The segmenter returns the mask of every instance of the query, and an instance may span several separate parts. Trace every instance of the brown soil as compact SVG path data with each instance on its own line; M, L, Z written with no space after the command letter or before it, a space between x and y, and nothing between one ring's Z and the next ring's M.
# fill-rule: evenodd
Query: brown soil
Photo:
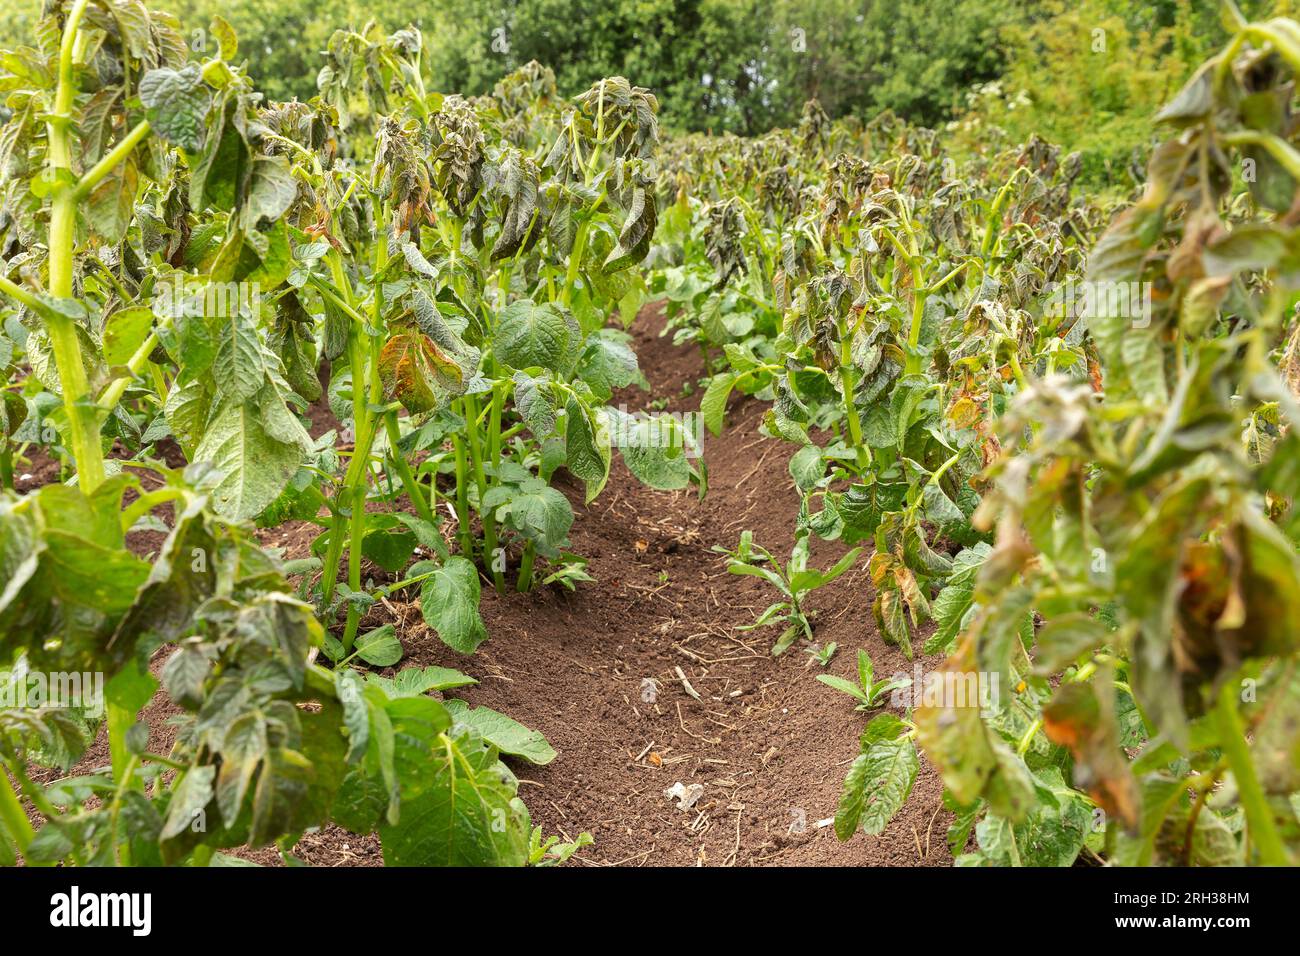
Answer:
M722 436L704 440L710 490L702 502L693 490L673 493L648 490L629 474L617 455L609 484L596 501L584 508L579 483L558 483L574 504L573 550L587 557L596 583L500 597L485 584L481 610L491 638L469 659L447 649L421 621L416 594L394 595L366 623L395 620L407 654L399 666L455 666L481 681L454 694L475 705L487 705L545 734L559 756L545 768L516 763L523 798L543 831L571 838L589 830L596 842L573 859L587 865L951 865L944 837L951 815L941 807L939 775L924 761L910 801L879 838L858 834L843 844L820 822L832 817L865 720L848 698L813 679L821 670L797 644L779 659L768 653L778 629L738 631L778 597L764 581L729 574L712 545L733 547L744 528L781 559L789 555L799 500L787 467L795 447L758 435L764 403L735 395ZM818 642L840 647L827 671L853 680L858 647L866 647L880 675L912 670L900 651L882 642L870 612L873 595L863 560L856 569L812 596ZM632 331L651 393L633 390L615 397L633 410L660 396L674 412L697 408L702 365L697 352L671 346L658 308L645 310ZM303 837L295 855L316 865L379 865L382 860L377 840L332 828ZM262 540L298 557L318 528L273 528ZM143 715L154 730L153 748L170 744L172 705L160 699ZM703 795L689 812L680 810L663 792L677 783L704 785ZM812 563L828 567L844 550L835 543L815 542ZM108 763L102 738L83 762L83 768ZM274 850L239 853L262 864L279 862ZM689 695L683 676L701 699Z
M61 464L56 456L51 456L43 447L29 447L25 453L25 460L14 460L14 489L20 493L29 492L60 480L61 472Z

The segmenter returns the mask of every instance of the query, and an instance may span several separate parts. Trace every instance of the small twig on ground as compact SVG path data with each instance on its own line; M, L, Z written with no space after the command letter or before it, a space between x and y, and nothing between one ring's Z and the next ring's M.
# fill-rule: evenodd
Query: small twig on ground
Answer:
M693 687L685 675L680 666L676 666L674 670L686 693L698 702L702 702L701 696Z
M745 808L743 804L732 805L730 809L734 809L737 813L736 826L736 837L734 847L722 863L722 867L730 867L735 865L738 860L738 853L741 841L741 822Z

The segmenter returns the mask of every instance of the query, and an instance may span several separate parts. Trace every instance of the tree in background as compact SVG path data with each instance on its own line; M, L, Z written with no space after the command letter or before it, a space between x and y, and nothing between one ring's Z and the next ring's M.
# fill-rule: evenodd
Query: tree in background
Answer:
M753 134L796 122L804 101L816 96L831 115L866 115L887 107L927 123L945 117L969 84L996 76L1004 59L998 47L1000 27L1023 15L1020 2L991 3L986 0L919 0L903 5L865 0L645 0L617 3L588 0L449 0L431 14L435 44L432 60L436 82L473 92L487 92L500 74L533 58L553 68L562 93L583 89L598 75L621 73L656 91L664 108L664 123L678 129L725 131Z
M1216 0L1044 0L1029 18L1010 21L1002 29L1001 45L1008 57L999 80L967 91L967 106L954 124L955 142L972 150L989 150L1024 141L1035 134L1083 154L1083 178L1091 184L1133 185L1129 170L1142 180L1152 116L1179 90L1197 66L1227 40ZM1249 18L1295 14L1295 0L1245 0L1238 5Z
M198 44L214 12L226 17L241 38L240 52L263 91L273 99L310 98L328 38L337 26L358 27L371 18L393 31L414 23L425 34L432 86L475 94L488 94L499 77L534 58L554 70L561 93L572 96L602 76L621 74L655 91L664 107L663 122L671 129L754 134L796 122L804 101L816 96L831 115L869 115L885 107L928 124L946 118L970 84L998 76L1005 56L998 46L1001 27L1024 18L1023 0L914 0L905 4L875 0L504 0L379 0L159 0L177 15ZM0 15L0 41L26 42L40 9L40 0L13 0Z

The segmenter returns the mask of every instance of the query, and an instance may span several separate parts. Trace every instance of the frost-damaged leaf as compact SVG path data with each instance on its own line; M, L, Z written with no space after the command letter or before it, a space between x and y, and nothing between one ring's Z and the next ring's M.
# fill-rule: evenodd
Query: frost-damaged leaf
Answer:
M1280 795L1290 794L1300 790L1300 667L1293 661L1284 668L1278 676L1276 687L1269 696L1264 717L1251 743L1251 748L1257 764L1261 783L1267 792Z
M932 603L932 614L937 625L934 633L925 643L925 653L944 652L960 633L973 604L976 576L981 566L993 549L987 544L981 542L971 548L964 549L956 556L944 587Z
M139 182L138 170L134 161L128 158L109 173L92 191L84 206L86 218L93 230L110 245L116 245L124 239L130 225Z
M488 188L505 199L506 210L498 237L491 252L491 260L496 261L508 258L533 245L541 232L533 226L540 216L538 206L539 173L535 163L516 149L507 150L497 166L490 169Z
M1130 535L1116 570L1117 589L1133 618L1142 623L1135 641L1130 680L1150 720L1177 743L1184 743L1187 737L1183 684L1174 660L1175 615L1183 554L1189 532L1199 521L1209 486L1208 478L1190 478L1165 491Z
M237 312L222 320L217 336L217 346L212 365L213 378L224 395L237 402L242 402L253 397L261 389L266 376L262 345L256 325Z
M443 404L448 393L457 393L463 390L463 371L454 359L445 354L430 338L417 330L412 328L394 334L382 348L379 363L380 376L386 397L399 401L412 414L431 411Z
M191 768L175 789L168 807L168 814L160 838L164 840L180 835L192 826L212 798L216 767L208 765Z
M975 663L974 640L968 637L942 667L928 674L922 686L913 688L913 699L919 702L914 712L918 742L941 773L945 784L959 803L969 804L984 796L994 812L1016 821L1023 819L1034 801L1033 782L1022 760L987 727L982 717L977 693L967 692L977 685L980 675Z
M200 67L194 63L179 70L165 68L150 70L139 80L138 93L146 109L151 126L164 138L189 152L197 152L203 144L204 123L210 100L209 92L203 83Z
M632 201L618 239L618 244L610 253L602 268L605 273L611 273L641 261L649 250L657 222L657 214L653 192L639 184L633 191Z
M229 62L233 61L237 53L238 47L237 37L235 31L229 23L219 15L214 15L211 22L211 32L218 42L218 55L220 59Z
M461 556L452 556L423 582L421 605L424 622L436 631L440 639L451 648L462 654L471 654L488 636L479 613L480 585L477 570L472 562ZM421 574L429 570L427 563L421 562L409 569L412 574Z
M1036 651L1034 655L1034 671L1041 676L1050 676L1061 671L1082 654L1106 643L1111 633L1101 621L1084 612L1072 612L1055 617L1040 629L1036 637Z
M84 106L78 126L81 137L81 143L85 153L83 161L92 164L100 159L106 151L112 138L117 107L124 91L120 85L102 87L93 94ZM5 169L5 164L0 161L0 170Z
M1093 809L1082 796L1067 786L1056 768L1046 768L1035 780L1040 799L1024 822L1014 823L990 812L975 828L981 858L984 865L1003 866L1063 867L1073 865L1093 825Z
M535 765L549 764L557 755L542 733L528 728L514 720L487 707L472 707L464 701L457 699L449 699L443 702L455 722L471 727L485 740L504 754L519 757Z
M268 750L267 720L261 713L250 711L242 714L230 724L221 746L222 762L217 778L216 799L223 820L230 826L234 825L242 808L255 772Z
M424 292L416 288L404 300L406 314L419 330L429 337L440 353L455 363L459 370L459 377L449 373L437 382L452 395L464 394L467 383L473 379L481 358L480 350L466 342L464 338L448 324L435 303ZM390 329L401 327L402 322L390 319Z
M1113 695L1104 700L1099 698L1091 684L1069 683L1060 685L1043 712L1044 730L1051 741L1069 749L1074 759L1074 784L1086 791L1103 810L1133 828L1137 826L1139 807L1138 788L1119 743L1119 732L1115 720Z
M164 666L161 677L163 688L171 700L180 706L195 707L201 705L203 687L211 668L211 662L197 649L185 647L173 653Z
M297 195L297 186L287 161L282 156L258 156L254 161L247 193L240 211L239 222L242 229L248 232L255 230L264 222L272 223L278 221L289 209Z
M1213 107L1213 81L1215 64L1207 63L1202 66L1184 86L1177 95L1158 112L1155 118L1156 123L1168 123L1181 127L1195 123L1207 116Z
M217 588L217 569L212 562L194 562L195 553L216 554L217 542L204 514L204 503L200 498L191 501L177 519L150 571L149 577L137 593L132 608L118 626L113 639L115 643L125 638L133 639L141 633L149 633L164 641L175 641L184 636L191 623L193 614ZM175 700L197 692L196 671L207 672L207 661L196 653L182 651L168 663L164 676L171 672L177 693L172 695Z

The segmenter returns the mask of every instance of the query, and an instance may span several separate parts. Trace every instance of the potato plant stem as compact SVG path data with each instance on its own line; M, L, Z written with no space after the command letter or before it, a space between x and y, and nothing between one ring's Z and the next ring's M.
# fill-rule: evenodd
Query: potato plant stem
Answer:
M913 299L913 306L907 341L906 374L916 374L922 371L919 347L926 302L928 295L927 290L923 289L917 281L920 275L914 272Z
M1215 712L1220 738L1219 742L1236 782L1241 803L1245 813L1249 834L1260 855L1261 862L1270 866L1288 866L1290 862L1272 812L1258 778L1237 707L1237 689L1240 685L1234 681L1225 681L1219 693Z
M497 547L496 524L489 509L484 508L483 503L488 488L484 463L485 448L478 424L479 406L476 397L468 394L465 398L467 440L473 479L478 493L479 509L483 527L483 567L492 573L495 587L500 591L504 591L504 580L499 571L493 570L497 566L496 555Z
M111 763L115 782L126 783L126 778L130 775L128 769L131 759L131 755L126 744L126 734L137 721L137 714L133 711L122 707L109 701L106 706L106 714ZM142 785L138 783L127 784L138 790Z
M519 570L517 581L517 590L522 593L530 590L532 586L532 577L536 551L534 543L530 540L526 543Z
M108 153L84 174L73 189L73 195L76 202L84 202L96 186L121 163L125 161L138 144L147 137L151 129L149 121L141 121Z
M401 482L418 516L423 520L431 524L436 522L428 500L425 496L421 487L414 477L409 464L401 453L399 443L401 437L396 410L391 410L384 414L384 423L390 451L390 458Z
M351 509L348 530L348 582L350 590L355 593L361 591L361 571L362 543L364 539L366 508L366 484L364 480L351 490L350 501ZM349 601L344 636L342 642L345 654L352 650L360 619L360 609L356 603Z
M46 175L52 188L48 249L50 295L57 300L73 299L74 254L77 201L71 169L71 131L74 125L73 110L77 88L73 62L77 33L89 0L75 0L69 12L60 47L58 79L53 108L47 117L48 142ZM56 310L45 313L45 322L57 366L74 457L82 489L89 494L103 482L105 473L100 445L98 414L89 399L89 388L74 319Z
M48 116L47 173L52 190L48 246L49 292L55 300L71 300L74 295L74 257L78 191L71 169L71 132L74 127L73 110L77 88L73 61L78 31L89 0L75 0L68 14L61 41L54 107ZM92 401L75 319L56 310L45 314L45 322L57 366L79 484L85 493L93 492L106 479L100 437L99 409ZM107 710L111 761L115 778L124 777L128 756L124 734L135 723L135 715L109 703ZM109 154L114 164L121 161L148 131L148 126L132 132L124 143ZM113 167L102 165L101 178Z
M854 368L852 363L851 342L845 323L841 322L840 337L840 363L839 372L841 388L847 417L850 439L856 458L856 462L860 471L865 471L870 463L870 453L864 443L860 416L856 404L854 377Z
M468 500L469 474L468 458L465 438L458 433L453 436L453 443L455 463L456 493L456 507L458 522L458 534L462 556L472 560L474 551L472 531L470 523ZM458 402L463 410L464 402Z
M493 391L488 422L487 449L487 460L498 466L501 460L501 430L505 392L505 387L497 387ZM504 561L498 561L495 552L489 564L495 588L500 595L505 592ZM490 521L495 538L495 522L489 511L485 510L485 523Z
M561 302L567 308L571 306L573 290L576 283L586 245L588 228L588 221L584 219L577 227L574 242L566 272L565 284L561 294Z
M370 333L364 322L354 320L351 343L353 355L352 377L354 418L357 442L340 497L350 502L348 557L348 581L351 592L361 591L361 563L366 521L366 507L369 457L377 430L376 415L371 410L380 406L383 396L379 370L379 337ZM382 284L379 279L387 263L387 230L382 205L375 202L376 227L379 237L374 250L371 324L376 331L383 326L384 301ZM344 653L351 653L360 621L360 610L357 604L349 602L343 640ZM393 455L401 455L397 448L392 448Z

